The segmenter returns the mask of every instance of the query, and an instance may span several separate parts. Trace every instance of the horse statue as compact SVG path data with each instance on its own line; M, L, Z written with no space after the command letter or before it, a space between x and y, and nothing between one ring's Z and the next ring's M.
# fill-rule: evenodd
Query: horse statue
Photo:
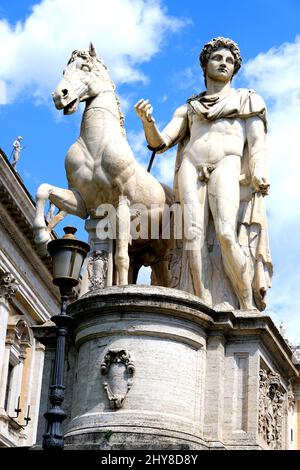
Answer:
M120 285L127 285L129 280L130 254L132 259L131 268L132 273L130 281L135 282L139 267L143 264L152 266L156 284L168 286L170 279L166 256L169 249L169 240L160 238L154 241L150 238L133 240L129 251L129 245L131 240L130 225L133 216L130 210L136 204L144 205L149 217L154 209L161 222L166 206L172 203L172 191L161 184L137 162L126 139L120 103L115 93L115 86L110 77L107 67L97 55L94 47L91 43L89 50L74 50L64 71L63 78L52 95L56 108L68 115L76 111L80 102L85 102L85 108L82 118L80 135L68 150L65 161L65 166L69 189L62 189L45 183L38 188L36 198L36 211L34 223L35 241L40 251L45 250L50 238L50 232L65 215L72 214L83 218L94 217L100 204L110 204L115 208L117 227L115 238L114 266L116 273L115 284ZM48 200L58 208L59 212L47 226L45 219L45 207Z

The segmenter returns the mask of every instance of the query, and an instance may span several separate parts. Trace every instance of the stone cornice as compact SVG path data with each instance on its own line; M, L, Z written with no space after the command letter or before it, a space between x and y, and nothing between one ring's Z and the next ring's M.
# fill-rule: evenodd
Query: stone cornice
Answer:
M286 373L291 379L299 380L300 366L294 363L293 352L282 336L270 317L257 311L216 311L203 304L198 298L185 292L174 289L152 286L129 285L122 287L114 286L89 292L73 303L68 306L68 313L74 317L76 323L87 321L93 321L93 318L98 316L101 309L101 315L113 313L121 315L125 313L143 312L145 305L149 312L149 304L153 314L163 314L180 316L200 325L206 330L208 336L219 335L223 336L226 343L232 340L236 341L237 336L246 340L257 340L265 349L278 358L278 364L286 369Z
M9 162L7 157L4 152L0 149L0 164L1 168L0 187L0 200L2 205L9 214L18 228L25 236L31 245L36 254L51 273L51 262L50 257L41 257L37 251L34 241L34 235L32 227L35 213L35 203L19 175L13 168ZM56 234L53 232L51 237L56 238Z
M32 239L32 243L31 245L33 249L29 251L28 247L24 243L24 239L22 235L16 229L14 222L9 215L11 211L4 210L0 203L0 224L7 233L10 240L17 246L20 251L24 260L25 260L29 263L36 274L43 282L47 287L48 290L50 290L54 297L58 298L57 290L52 283L51 264L51 259L49 258L48 262L48 266L40 256L35 252L34 247L33 236Z
M216 331L225 333L227 341L236 336L248 338L253 334L253 339L260 339L266 350L277 356L287 370L287 372L291 378L299 378L300 370L299 364L295 364L293 352L278 330L270 316L261 313L257 311L242 311L238 310L234 312L217 312L214 323L210 328L210 334Z
M148 312L150 304L152 313L163 313L167 315L172 315L177 312L180 305L180 313L176 313L183 318L191 320L200 326L206 328L213 323L216 312L200 301L200 299L193 295L176 289L156 286L127 285L129 286L118 286L108 287L104 289L97 289L87 293L68 306L68 310L72 311L72 315L78 319L87 315L86 310L91 315L97 314L99 308L108 313L113 312L121 313L126 312L143 311L144 307Z

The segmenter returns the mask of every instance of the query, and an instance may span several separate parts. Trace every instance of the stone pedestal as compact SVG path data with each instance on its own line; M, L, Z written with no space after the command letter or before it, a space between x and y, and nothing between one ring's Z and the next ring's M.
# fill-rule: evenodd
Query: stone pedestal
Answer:
M100 217L94 217L87 220L85 224L85 228L89 235L88 241L90 246L90 252L85 262L87 268L82 270L85 273L81 284L80 295L81 296L91 290L102 289L109 286L112 286L113 282L113 239L101 239L96 231L101 231L101 225L104 219Z
M118 447L125 444L131 448L138 446L165 448L169 446L191 448L207 447L203 441L203 395L205 376L206 330L212 322L209 309L191 301L190 296L169 289L132 286L123 288L109 288L86 296L70 306L69 312L76 321L75 342L77 353L77 378L74 388L72 408L72 419L68 425L65 437L66 444L99 445L99 440L109 436L109 444Z
M292 352L269 317L255 312L216 312L202 304L195 296L172 289L148 286L128 286L124 287L110 287L88 293L69 306L68 311L75 321L74 336L71 340L67 357L69 368L65 379L67 388L64 408L69 417L65 424L65 447L71 449L153 449L157 450L180 449L285 449L289 447L290 419L289 391L292 383L299 381L299 366L293 363ZM47 344L47 340L36 330L39 340Z

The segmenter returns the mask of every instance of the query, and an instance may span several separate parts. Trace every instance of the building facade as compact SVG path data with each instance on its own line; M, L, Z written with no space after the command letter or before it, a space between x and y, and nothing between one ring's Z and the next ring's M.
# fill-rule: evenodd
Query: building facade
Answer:
M52 284L51 263L49 258L41 258L36 251L34 246L32 225L35 211L35 204L18 174L9 162L4 152L0 148L0 447L30 446L36 442L36 436L44 358L44 346L34 338L31 327L46 323L53 314L57 313L59 308L58 291Z

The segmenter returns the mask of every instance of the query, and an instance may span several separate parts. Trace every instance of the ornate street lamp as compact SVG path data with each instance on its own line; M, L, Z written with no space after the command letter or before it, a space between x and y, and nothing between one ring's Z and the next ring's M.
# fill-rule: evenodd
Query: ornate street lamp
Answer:
M43 436L43 449L63 449L64 445L64 441L62 433L62 422L67 416L62 407L62 403L64 399L64 370L65 348L65 339L68 333L73 318L66 314L66 309L71 289L78 285L80 273L85 258L90 249L88 244L76 239L75 235L76 229L73 227L64 227L65 234L63 238L51 241L48 245L48 250L52 258L53 268L53 283L59 287L61 299L61 310L59 315L52 316L51 319L57 326L57 339L53 378L53 383L50 387L50 399L51 407L44 415L48 422L47 431Z

